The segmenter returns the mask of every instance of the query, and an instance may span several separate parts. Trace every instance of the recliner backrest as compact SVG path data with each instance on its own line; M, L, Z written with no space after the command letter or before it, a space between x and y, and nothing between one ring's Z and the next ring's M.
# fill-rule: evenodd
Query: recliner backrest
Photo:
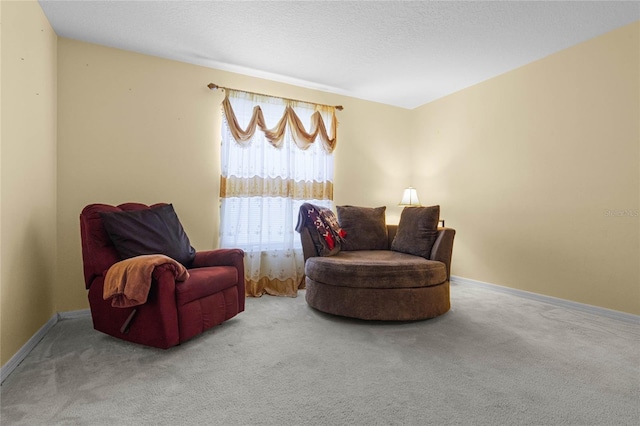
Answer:
M116 212L120 211L148 209L157 206L166 205L166 203L161 203L150 206L139 203L127 203L116 206L103 204L92 204L85 207L80 214L81 234L83 265L85 284L86 288L89 289L93 281L96 277L102 275L115 263L121 260L119 255L114 245L106 231L100 213L103 212Z

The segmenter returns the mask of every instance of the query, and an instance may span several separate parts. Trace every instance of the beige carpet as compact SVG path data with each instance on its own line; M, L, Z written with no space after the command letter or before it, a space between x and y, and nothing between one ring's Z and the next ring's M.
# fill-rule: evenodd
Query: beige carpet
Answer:
M640 425L640 325L622 321L468 285L453 285L451 311L437 319L411 323L372 323L327 316L306 306L303 291L297 299L268 297L247 300L247 310L236 318L180 346L164 351L122 342L94 331L89 318L60 321L1 385L1 425L131 425L136 424L279 425Z

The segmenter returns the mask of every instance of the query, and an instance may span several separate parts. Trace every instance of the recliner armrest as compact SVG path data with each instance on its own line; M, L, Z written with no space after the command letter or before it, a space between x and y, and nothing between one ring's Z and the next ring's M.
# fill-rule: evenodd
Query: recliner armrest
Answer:
M452 255L453 244L456 231L451 228L438 228L438 236L432 248L430 259L433 260L442 262L446 265L447 275L447 279L450 279L450 274Z
M245 305L245 282L244 259L244 250L237 249L217 249L197 252L191 268L225 266L231 266L236 268L238 281L237 285L238 291L238 312L244 311Z
M244 250L239 249L217 249L213 250L203 251L196 252L194 260L191 266L193 268L217 266L236 266L240 269L243 269Z

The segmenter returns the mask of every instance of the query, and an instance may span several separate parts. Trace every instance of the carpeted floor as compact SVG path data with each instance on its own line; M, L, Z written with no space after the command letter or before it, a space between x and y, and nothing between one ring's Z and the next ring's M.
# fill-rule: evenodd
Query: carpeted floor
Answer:
M452 285L452 311L436 319L410 323L373 323L328 316L307 307L302 291L297 299L266 297L247 300L247 310L234 319L182 345L165 351L126 343L94 331L89 318L59 321L1 386L1 425L126 425L131 424L296 425L640 425L640 325L634 324L469 285Z

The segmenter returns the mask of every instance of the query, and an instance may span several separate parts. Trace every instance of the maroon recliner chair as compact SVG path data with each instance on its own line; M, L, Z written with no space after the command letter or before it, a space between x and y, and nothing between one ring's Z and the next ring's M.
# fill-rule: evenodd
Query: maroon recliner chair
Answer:
M135 203L126 203L116 207L103 204L91 204L84 208L80 216L84 276L94 328L109 335L128 341L164 349L177 345L235 316L245 309L244 252L239 249L221 249L197 252L191 264L186 266L190 276L186 281L176 282L169 265L158 265L152 272L152 281L146 303L137 306L125 308L113 307L110 300L103 300L103 289L107 270L122 259L105 228L101 212L116 212L149 209L168 204L158 204L151 206Z

